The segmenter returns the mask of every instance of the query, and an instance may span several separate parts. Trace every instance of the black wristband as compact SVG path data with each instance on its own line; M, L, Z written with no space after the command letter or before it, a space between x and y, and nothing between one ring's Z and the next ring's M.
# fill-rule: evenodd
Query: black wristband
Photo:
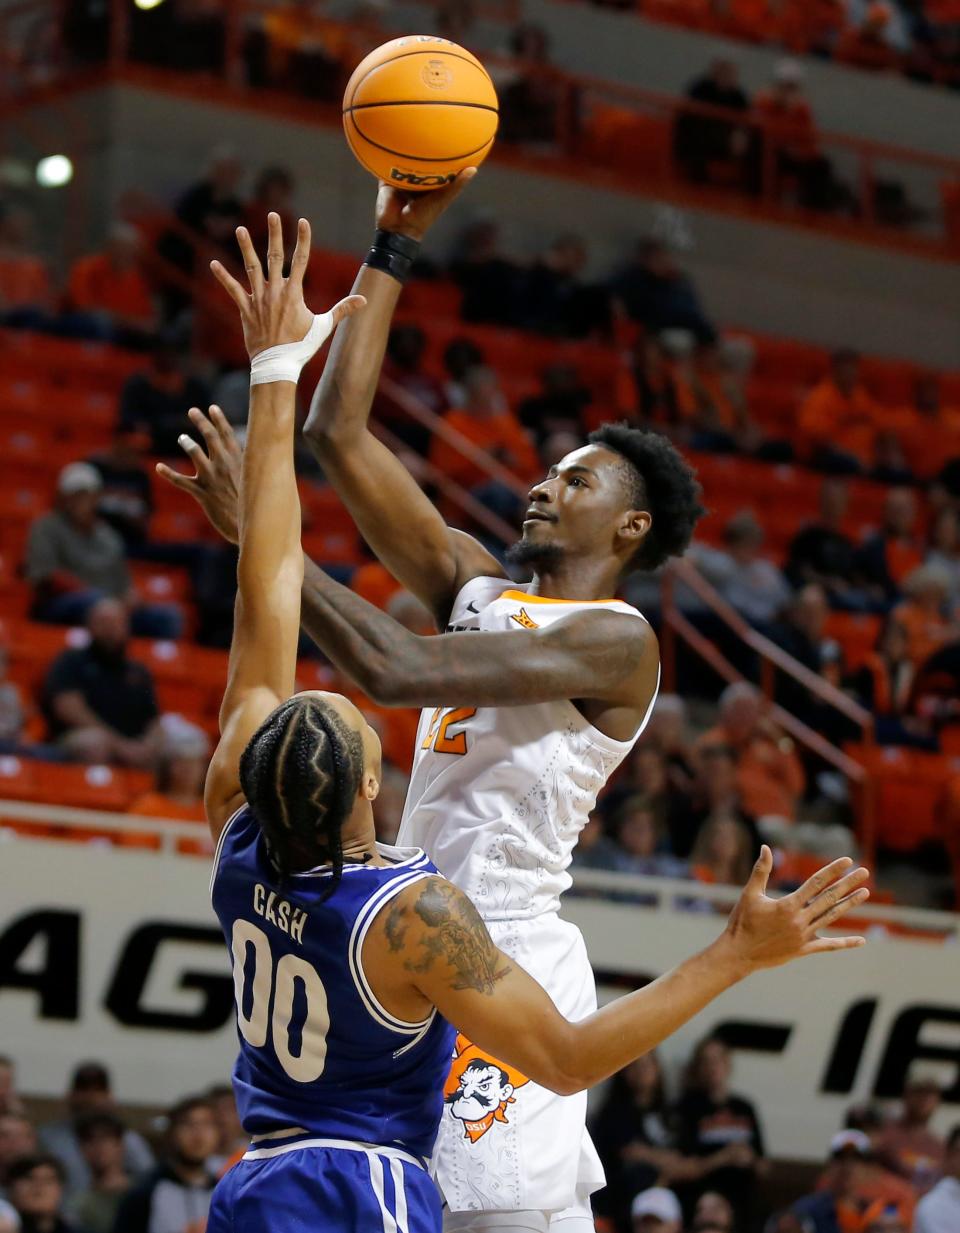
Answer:
M374 242L367 255L364 264L372 268L383 271L402 284L406 282L421 247L420 242L407 236L378 229L375 234Z

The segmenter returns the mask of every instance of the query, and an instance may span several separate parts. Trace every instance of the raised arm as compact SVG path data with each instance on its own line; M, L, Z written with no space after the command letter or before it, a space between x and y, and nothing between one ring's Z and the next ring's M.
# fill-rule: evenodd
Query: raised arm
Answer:
M294 690L303 568L300 509L293 458L297 366L321 345L339 318L358 308L362 301L345 301L324 317L314 317L302 300L302 278L309 253L309 225L301 219L289 279L282 278L283 245L279 215L270 213L266 281L246 229L237 230L251 289L249 295L217 261L211 267L240 310L247 350L252 360L250 414L240 482L238 590L227 682L220 712L220 739L208 772L205 793L206 813L215 838L242 800L239 768L241 753L263 720Z
M471 577L502 574L500 564L471 536L449 529L434 506L402 463L368 428L368 418L377 389L393 314L403 285L393 274L364 264L352 289L367 299L367 309L337 333L303 432L325 473L350 512L362 536L391 573L429 608L442 628L457 592ZM472 168L447 189L418 194L403 194L388 185L380 185L377 206L378 236L400 236L417 246L428 228L462 190L473 174Z
M821 870L794 894L777 900L765 894L772 863L772 853L766 845L722 935L712 945L642 989L610 1003L586 1019L573 1024L564 1018L538 983L497 949L471 901L450 883L438 877L410 886L374 920L362 954L365 972L388 1010L410 1020L430 1003L476 1045L538 1083L563 1095L596 1085L663 1041L723 992L752 973L799 958L864 945L862 936L819 938L820 932L868 897L866 869L850 869L853 862L844 857Z
M610 611L575 615L541 630L480 633L419 637L330 577L310 559L305 560L301 616L303 627L331 661L377 702L399 706L462 706L513 705L561 699L597 699L644 711L657 685L658 643L652 628L635 618ZM206 454L189 438L182 440L197 468L196 476L182 476L160 463L159 473L198 501L215 527L227 538L235 541L237 477L242 456L231 428L218 408L211 408L209 419L194 407L189 418L205 440Z

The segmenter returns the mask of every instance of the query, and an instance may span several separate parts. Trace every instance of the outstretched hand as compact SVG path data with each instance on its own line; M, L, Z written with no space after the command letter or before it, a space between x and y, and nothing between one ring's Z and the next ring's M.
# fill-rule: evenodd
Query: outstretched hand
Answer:
M461 171L453 182L446 187L425 192L405 192L384 181L380 182L376 207L376 225L379 229L404 235L420 241L428 230L462 192L476 173L477 168L469 167Z
M291 262L289 277L283 277L284 251L281 218L273 211L268 216L267 279L255 250L248 229L238 226L236 233L250 289L248 293L217 259L210 263L211 271L239 309L247 351L251 359L269 348L303 341L314 323L314 315L306 305L303 296L303 280L309 261L311 238L310 225L306 219L299 219L296 246ZM365 297L350 295L333 307L329 333L345 318L362 308L365 303Z
M195 467L195 474L191 476L175 470L163 462L156 465L156 473L177 489L187 493L198 503L217 532L232 544L239 544L238 511L242 450L233 430L220 408L213 405L206 416L198 407L191 408L188 414L191 422L202 438L207 450L185 432L178 439L178 443Z
M773 862L771 849L764 845L751 875L727 923L723 940L732 948L736 960L745 973L778 966L803 956L861 947L866 942L862 936L820 937L818 933L867 900L869 871L861 867L851 869L853 861L846 857L836 860L813 875L794 893L778 898L771 898L766 893Z

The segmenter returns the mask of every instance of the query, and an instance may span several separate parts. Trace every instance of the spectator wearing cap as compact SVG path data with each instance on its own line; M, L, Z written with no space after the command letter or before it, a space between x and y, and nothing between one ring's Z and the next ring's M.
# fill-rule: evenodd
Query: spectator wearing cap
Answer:
M686 330L701 344L714 344L718 333L704 310L692 279L682 271L669 247L655 238L645 238L638 243L632 261L615 275L611 285L612 294L622 305L628 315L651 333L659 333L665 330Z
M121 537L99 514L98 507L103 485L98 470L85 461L68 464L59 474L55 508L35 520L29 531L25 559L25 575L35 589L34 618L55 623L80 624L95 603L106 597L117 599L130 609L134 632L145 637L178 638L182 628L182 614L174 605L137 603Z
M65 1184L68 1195L75 1195L90 1188L91 1172L81 1146L77 1131L82 1120L95 1113L113 1113L115 1107L109 1071L99 1062L83 1062L73 1072L67 1096L68 1118L41 1127L40 1138L44 1149L59 1160L64 1170ZM137 1177L153 1166L153 1154L142 1136L128 1127L123 1134L123 1167L128 1176Z
M682 1233L682 1211L680 1203L673 1191L662 1187L652 1187L637 1194L631 1206L631 1224L633 1233Z
M158 326L158 315L148 282L142 270L142 236L131 223L119 221L111 225L105 250L85 256L74 263L69 276L67 296L71 308L94 325L96 335L126 345L142 345Z
M19 1217L21 1233L82 1233L77 1227L66 1220L63 1214L64 1188L64 1171L58 1159L50 1154L37 1153L20 1158L12 1164L8 1172L9 1199Z
M205 1097L193 1096L182 1100L169 1111L163 1161L126 1195L120 1205L115 1226L116 1233L195 1233L202 1233L216 1179L210 1167L218 1147L218 1130L211 1103Z
M947 1138L943 1164L943 1176L929 1192L920 1199L916 1209L913 1233L955 1233L960 1227L960 1123L952 1128Z
M702 545L694 545L693 559L709 582L719 591L723 598L752 624L763 627L773 621L791 598L791 588L779 568L761 554L765 533L752 511L744 510L732 517L723 528L723 549L715 549Z
M76 1128L77 1139L81 1152L90 1172L90 1186L76 1195L68 1207L71 1216L86 1233L112 1233L120 1202L131 1186L131 1180L124 1166L124 1124L115 1114L106 1111L89 1114L78 1120Z
M813 1233L840 1233L848 1229L863 1229L873 1217L892 1207L906 1216L908 1228L915 1201L910 1186L876 1164L871 1139L860 1130L847 1129L835 1134L830 1142L828 1163L819 1188L796 1202L791 1210L803 1227Z
M124 384L121 392L118 426L123 433L138 432L149 435L152 453L166 457L179 456L178 439L183 432L185 414L193 406L206 407L209 401L208 386L191 371L188 349L174 330L166 329L153 341L146 370L131 375Z
M932 1130L930 1124L941 1103L941 1088L935 1077L919 1075L908 1080L904 1087L901 1116L888 1126L879 1144L879 1157L886 1166L909 1181L920 1194L928 1191L943 1171L945 1148L943 1139Z
M81 762L148 768L155 766L160 733L159 713L152 676L147 666L129 657L127 649L130 630L127 610L118 600L101 599L90 609L87 622L88 644L64 650L53 662L43 686L42 699L52 738L70 755Z
M839 349L831 355L829 372L820 383L810 391L800 406L799 431L812 464L836 474L852 474L868 470L873 463L880 412L875 401L860 379L860 355L851 349Z
M741 85L737 63L719 56L710 65L707 71L693 81L685 92L687 98L698 107L678 110L673 137L674 155L683 173L693 181L702 183L710 180L718 167L727 168L741 162L748 146L749 132L746 126L737 124L734 115L718 115L705 109L714 108L730 113L739 113L745 120L751 101Z

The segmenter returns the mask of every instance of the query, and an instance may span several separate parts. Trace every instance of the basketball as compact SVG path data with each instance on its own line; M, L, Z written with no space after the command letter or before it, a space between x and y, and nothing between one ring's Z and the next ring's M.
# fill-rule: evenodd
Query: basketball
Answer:
M359 63L346 88L343 104L343 122L348 144L359 162L374 176L408 190L424 191L448 185L463 168L480 164L492 148L498 121L498 105L495 87L483 66L470 52L450 41L429 36L404 36L383 44Z

